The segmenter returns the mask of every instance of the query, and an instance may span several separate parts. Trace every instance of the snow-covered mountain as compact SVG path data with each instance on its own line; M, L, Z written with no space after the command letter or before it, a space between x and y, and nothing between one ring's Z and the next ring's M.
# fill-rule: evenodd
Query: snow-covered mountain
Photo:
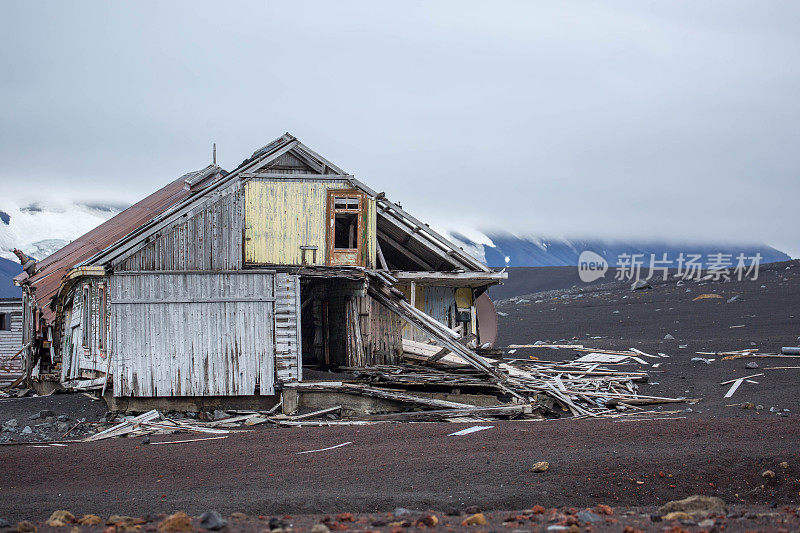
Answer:
M764 244L720 242L666 242L662 240L644 241L594 238L590 239L547 238L542 236L520 235L504 232L482 232L470 230L445 231L446 234L466 251L493 267L516 266L577 266L580 254L584 251L592 251L602 256L612 266L621 266L620 261L635 254L640 254L644 261L649 262L651 254L655 254L656 260L662 260L665 253L670 265L662 262L661 266L677 267L677 261L681 253L687 258L691 254L698 254L702 257L697 262L706 268L716 254L731 255L733 263L740 254L750 258L760 254L760 263L784 261L791 259L787 254Z
M5 198L0 200L0 257L17 262L17 258L11 251L15 248L21 249L30 256L40 260L44 258L124 209L125 205L109 203L88 203L61 201L16 202Z

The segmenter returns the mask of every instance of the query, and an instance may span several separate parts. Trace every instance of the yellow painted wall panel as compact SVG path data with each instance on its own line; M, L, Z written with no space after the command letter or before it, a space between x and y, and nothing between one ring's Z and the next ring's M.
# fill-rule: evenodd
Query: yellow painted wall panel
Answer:
M309 264L326 265L327 192L331 189L353 188L351 184L345 181L319 180L288 180L252 179L245 185L245 263L254 264L302 265L302 246L317 246L316 261L312 261L312 252L306 252ZM364 239L369 268L375 265L376 208L374 200L369 199L366 207L368 236Z

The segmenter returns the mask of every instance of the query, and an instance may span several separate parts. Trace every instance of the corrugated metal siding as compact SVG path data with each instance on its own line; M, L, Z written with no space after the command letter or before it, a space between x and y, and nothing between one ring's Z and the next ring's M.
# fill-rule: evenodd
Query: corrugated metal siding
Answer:
M276 290L282 299L289 293L289 285L299 283L295 276L243 271L218 273L146 273L112 276L110 296L112 300L111 329L114 366L114 395L119 396L204 396L252 395L258 382L261 394L274 394L276 333L275 318L279 314L288 330L294 317L296 340L299 327L296 301L274 301ZM287 347L281 346L282 380L296 379L299 346L286 341ZM295 370L286 358L294 358Z
M238 182L212 195L190 211L185 218L158 233L143 247L115 262L112 266L117 271L192 270L239 270L242 264L243 193L241 186Z
M22 301L16 302L0 302L0 314L10 314L10 330L0 330L0 386L4 386L8 385L21 375L23 366L22 361L22 354L18 354L22 346ZM13 361L11 358L16 355Z
M346 180L280 179L250 179L245 186L245 262L249 264L276 265L302 265L302 255L300 246L318 246L315 265L326 265L327 190L352 188ZM368 219L367 229L368 235L364 242L370 268L375 264L376 207L373 198L366 201L365 215ZM307 260L311 263L310 253Z

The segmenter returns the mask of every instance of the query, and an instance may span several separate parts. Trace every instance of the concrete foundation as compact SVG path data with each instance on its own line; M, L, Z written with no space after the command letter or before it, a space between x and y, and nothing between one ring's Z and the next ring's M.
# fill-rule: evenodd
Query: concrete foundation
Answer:
M352 418L366 415L407 411L415 408L414 404L336 391L317 391L293 388L287 388L272 396L158 397L114 397L109 391L104 398L110 411L138 413L152 410L189 412L212 411L216 409L227 410L269 410L282 400L281 412L287 415L298 414L342 405L341 417ZM478 406L490 406L499 404L497 398L492 395L448 393L437 393L414 391L410 394L418 396Z
M280 399L280 395L266 396L255 395L251 396L224 396L202 397L115 397L108 392L104 398L111 412L130 412L135 413L144 412L154 409L161 411L172 411L189 412L212 411L216 409L228 410L268 410L275 406Z

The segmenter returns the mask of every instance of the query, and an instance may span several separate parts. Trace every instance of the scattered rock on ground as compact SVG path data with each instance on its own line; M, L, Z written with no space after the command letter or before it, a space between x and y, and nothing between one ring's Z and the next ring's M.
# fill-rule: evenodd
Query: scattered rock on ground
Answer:
M685 512L681 511L674 511L663 515L663 520L691 520L692 516Z
M613 508L611 506L604 504L598 504L597 507L597 511L601 514L605 515L610 516L614 514Z
M698 523L698 526L705 529L709 529L715 526L715 521L712 519L708 518L708 519L703 520Z
M670 334L666 334L663 339L666 340L675 340L675 337Z
M766 471L762 472L761 476L766 479L771 479L775 478L776 475L774 471L770 470L764 470Z
M681 500L677 500L671 501L659 508L659 514L664 516L674 512L682 512L696 516L721 515L723 516L727 514L726 504L721 498L701 495L693 495Z
M789 467L789 466L788 462L784 462L786 461L779 463L779 466L784 469L788 469Z
M30 426L25 426L21 432L21 434L25 435L33 433L33 431Z
M36 526L32 522L28 521L21 521L16 524L16 531L19 533L35 533L37 530Z
M64 510L55 510L51 515L47 521L47 525L54 527L62 527L72 523L75 519L74 515L68 511Z
M747 364L746 362L745 368L750 369L755 369L759 368L759 365L755 362L748 362Z
M482 513L476 513L466 518L462 523L463 526L478 525L482 526L487 524L487 521L485 517Z
M103 523L102 519L99 516L91 514L85 514L81 518L77 520L77 523L83 525L99 525Z
M226 419L231 417L232 416L225 411L221 410L214 410L213 415L213 420L221 420Z
M545 461L541 461L534 464L530 470L532 472L540 473L548 470L550 465L549 466L549 462Z
M603 519L602 517L593 511L589 509L578 512L576 515L577 519L583 524L589 524L602 521Z
M218 530L224 528L228 522L216 511L212 510L204 513L200 516L200 527L210 530Z
M652 286L645 280L637 279L631 286L631 290L652 289Z
M191 532L195 530L191 519L185 512L178 512L169 516L158 525L158 531L162 533L168 533Z
M326 525L322 524L315 524L311 529L311 533L330 533L329 529Z

